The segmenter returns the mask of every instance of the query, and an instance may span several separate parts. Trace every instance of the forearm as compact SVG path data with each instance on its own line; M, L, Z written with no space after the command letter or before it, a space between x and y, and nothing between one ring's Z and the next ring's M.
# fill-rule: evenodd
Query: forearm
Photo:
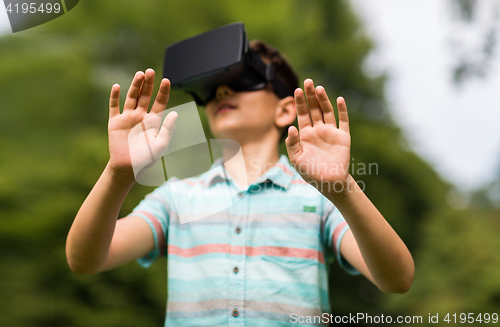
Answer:
M353 178L350 175L348 181L342 193L323 193L326 197L330 199L342 214L349 226L358 245L362 256L375 283L382 291L394 293L405 293L411 285L414 273L414 265L412 257L404 243L377 209L361 190Z
M108 164L94 187L80 208L70 229L67 240L66 247L66 253L69 266L75 273L94 273L99 271L99 269L104 263L107 257L120 209L127 194L134 183L134 179L129 177L119 176L113 172Z

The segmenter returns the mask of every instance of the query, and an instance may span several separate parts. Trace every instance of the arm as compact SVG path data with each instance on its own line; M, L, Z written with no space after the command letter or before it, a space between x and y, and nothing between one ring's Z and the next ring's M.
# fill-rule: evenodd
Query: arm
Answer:
M295 99L299 129L293 127L289 127L289 135L286 140L287 149L291 163L308 169L299 169L299 172L307 182L314 182L320 192L334 204L344 217L350 228L341 242L340 251L346 260L384 292L403 293L410 288L414 273L414 265L411 255L403 242L381 214L362 191L348 172L351 145L347 109L343 98L339 97L337 101L339 116L339 129L337 126L333 108L323 87L314 88L313 81L309 79L304 82L305 95L309 104L308 108L302 89L295 90Z
M125 197L134 182L115 175L108 164L103 173L79 210L69 232L66 245L66 252L68 263L73 272L81 274L89 274L107 270L120 266L143 256L153 250L154 242L152 233L147 223L141 217L129 217L117 220L119 211Z
M170 84L167 79L162 80L157 97L149 113L148 109L152 93L155 72L149 68L145 73L137 72L128 91L122 115L119 108L120 85L113 85L110 98L110 112L108 128L109 137L110 159L104 171L78 212L68 234L66 245L66 254L69 266L76 273L86 274L99 272L117 267L146 255L154 246L153 235L147 223L139 217L129 217L117 220L119 212L125 198L135 181L134 170L132 166L131 155L135 159L134 164L145 165L151 162L150 150L129 143L129 135L133 127L148 119L148 128L143 132L150 141L150 147L156 158L167 148L174 129L176 113L172 112L165 119L160 130L161 120L159 115L165 108L169 97Z
M345 234L340 246L341 253L348 262L376 285L380 290L390 293L404 293L409 290L413 279L414 271L414 264L410 253L401 239L371 202L360 189L349 194L345 199L333 202L342 214L350 226L350 230ZM352 178L350 177L355 185L359 188Z

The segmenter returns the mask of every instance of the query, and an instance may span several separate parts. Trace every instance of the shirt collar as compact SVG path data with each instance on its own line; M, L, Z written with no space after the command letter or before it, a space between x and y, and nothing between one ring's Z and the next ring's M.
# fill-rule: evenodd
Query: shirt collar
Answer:
M294 168L290 165L288 159L285 155L281 155L279 161L271 168L255 181L254 184L262 183L268 180L279 186L280 186L288 190L292 182L295 172Z
M281 155L278 162L251 184L257 184L265 182L268 180L277 185L287 189L290 187L293 178L295 174L295 170L290 164L287 157L285 155ZM215 184L222 181L231 181L231 178L223 168L221 164L222 162L222 157L214 161L214 162L208 171L200 176L201 179L206 186L210 187Z
M210 167L208 171L201 175L200 178L204 184L205 186L209 187L221 181L227 181L231 180L229 176L225 170L222 166L222 158L217 158Z

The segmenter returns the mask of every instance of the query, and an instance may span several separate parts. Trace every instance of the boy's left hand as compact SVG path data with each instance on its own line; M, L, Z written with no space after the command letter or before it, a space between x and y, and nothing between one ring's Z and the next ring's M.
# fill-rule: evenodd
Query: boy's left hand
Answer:
M343 97L337 97L337 103L339 118L339 128L337 126L333 107L323 87L319 86L315 88L312 79L305 79L304 84L305 93L310 108L308 108L304 94L300 88L296 89L294 94L297 111L297 115L299 130L294 126L289 127L288 136L285 141L290 161L302 177L308 182L316 182L318 187L329 186L328 188L337 192L344 192L349 176L350 147L351 143L349 129L347 108Z
M411 255L403 242L382 215L366 196L349 174L350 150L350 137L346 104L342 97L336 98L339 116L339 127L337 128L333 107L323 87L314 88L313 81L308 79L303 82L309 109L301 89L296 89L295 93L299 130L293 126L289 128L286 144L290 160L302 177L308 182L317 182L316 188L335 205L350 226L340 244L340 253L351 265L375 284L380 290L390 293L406 293L411 286L415 269Z

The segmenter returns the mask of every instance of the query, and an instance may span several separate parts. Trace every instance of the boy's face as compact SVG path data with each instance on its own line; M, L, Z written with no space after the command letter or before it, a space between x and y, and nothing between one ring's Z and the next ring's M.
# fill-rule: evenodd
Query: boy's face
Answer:
M212 134L217 138L228 139L233 139L241 144L250 141L259 139L265 137L276 136L279 138L283 128L289 125L295 118L295 107L293 102L293 111L289 103L294 101L289 99L288 101L280 99L273 91L268 88L255 91L235 92L229 87L225 85L220 85L217 89L215 99L207 103L206 108L206 112ZM287 108L282 107L285 103Z

